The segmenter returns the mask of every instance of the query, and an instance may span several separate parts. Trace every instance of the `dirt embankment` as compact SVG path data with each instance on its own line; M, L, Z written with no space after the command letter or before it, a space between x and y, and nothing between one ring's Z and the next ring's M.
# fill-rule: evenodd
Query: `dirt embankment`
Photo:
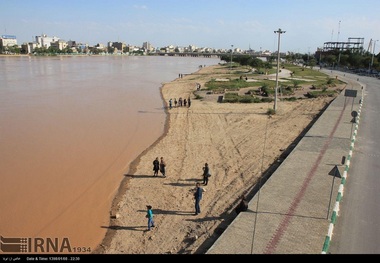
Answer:
M218 77L217 66L202 69L195 74L185 76L163 86L162 93L165 100L191 97L191 107L175 107L169 110L167 131L162 138L148 149L134 162L121 187L120 193L115 200L108 234L95 253L116 254L192 254L205 253L207 249L216 239L235 216L234 208L242 194L248 194L261 176L274 164L279 163L289 146L293 146L298 137L334 98L330 97L300 100L289 102L279 102L276 114L270 117L266 114L268 108L273 108L273 103L232 104L218 103L213 99L195 99L194 91L198 82L203 88L206 81ZM202 168L205 162L209 163L211 175L201 203L201 213L195 217L194 201L192 192L197 181L202 182ZM167 164L166 178L153 176L152 163L155 158L163 156ZM147 231L146 205L152 205L156 227L151 231Z

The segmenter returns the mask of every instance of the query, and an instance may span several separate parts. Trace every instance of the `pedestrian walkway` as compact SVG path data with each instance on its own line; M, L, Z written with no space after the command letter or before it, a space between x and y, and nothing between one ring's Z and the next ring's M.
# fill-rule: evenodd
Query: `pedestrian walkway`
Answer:
M356 124L352 112L360 112L362 97L362 88L361 84L345 77L343 73L335 73L344 81L348 83L345 89L328 107L289 155L258 191L250 202L248 211L240 213L213 245L205 254L322 254L328 245L328 233L331 229L330 223L336 212L334 208L345 169L344 162L350 151L350 147Z

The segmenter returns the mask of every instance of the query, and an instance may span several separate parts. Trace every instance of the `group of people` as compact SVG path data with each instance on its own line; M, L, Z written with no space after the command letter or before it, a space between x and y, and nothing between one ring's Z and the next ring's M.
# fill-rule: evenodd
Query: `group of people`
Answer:
M201 214L200 202L203 196L203 193L207 191L201 186L200 182L196 182L196 187L193 194L195 202L195 215ZM157 156L153 162L153 165L154 177L158 176L159 172L163 175L161 176L166 177L165 171L166 165L163 156L159 159ZM245 195L243 195L240 202L236 208L235 207L235 212L238 214L243 211L247 211L248 207L248 202ZM203 185L207 186L210 177L211 177L210 171L208 163L205 163L202 169L203 171ZM152 227L154 227L153 213L151 205L147 205L147 212L146 217L148 220L148 231L150 231Z
M153 177L154 177L158 176L159 171L161 173L163 177L166 177L166 164L162 156L160 159L160 161L157 156L153 162L153 170L154 172Z
M178 100L178 102L176 98L175 97L173 102L173 99L171 97L169 100L169 108L172 109L173 105L174 102L174 106L175 107L177 107L178 104L178 107L183 107L181 106L187 107L185 106L190 107L191 105L191 100L189 96L188 99L180 97Z

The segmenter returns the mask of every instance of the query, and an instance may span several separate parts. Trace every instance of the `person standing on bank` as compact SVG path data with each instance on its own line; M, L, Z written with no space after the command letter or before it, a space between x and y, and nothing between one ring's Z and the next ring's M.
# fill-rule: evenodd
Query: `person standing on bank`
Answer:
M164 157L161 157L160 164L160 171L164 178L165 176L166 178L165 172L166 174L166 164L163 158Z
M154 175L153 175L154 177L158 176L158 173L160 169L160 163L158 157L156 157L156 158L153 162L153 167Z
M208 180L211 175L210 175L208 163L205 163L204 167L202 168L203 170L203 184L206 185L208 184Z
M148 220L148 231L152 230L151 229L151 227L155 227L153 217L152 206L148 205L147 206L147 212L146 217Z
M169 102L169 108L172 109L172 99L170 99Z
M197 214L201 213L200 204L201 198L202 200L203 192L205 192L206 191L202 188L201 187L199 182L197 182L196 185L195 194L194 192L195 206L195 215L199 215Z

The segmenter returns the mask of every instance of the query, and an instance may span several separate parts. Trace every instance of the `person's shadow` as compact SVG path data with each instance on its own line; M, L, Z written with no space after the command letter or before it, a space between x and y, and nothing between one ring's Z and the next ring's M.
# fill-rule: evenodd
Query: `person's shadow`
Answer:
M105 228L118 231L119 230L123 230L140 231L145 231L147 227L145 225L143 226L124 226L114 225L112 226L101 226L101 228Z

